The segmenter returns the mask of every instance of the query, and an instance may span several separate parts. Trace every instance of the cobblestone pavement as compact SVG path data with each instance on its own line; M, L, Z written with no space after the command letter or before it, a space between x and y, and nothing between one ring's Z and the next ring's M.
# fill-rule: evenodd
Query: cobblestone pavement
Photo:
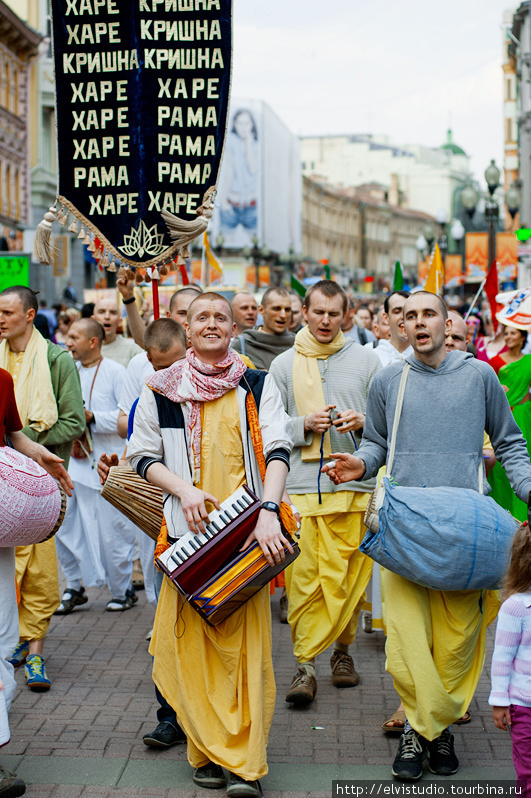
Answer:
M184 745L158 752L143 746L142 735L156 727L156 707L146 635L152 626L154 612L140 592L138 605L124 613L104 612L109 593L91 589L89 603L65 617L54 617L45 646L45 658L53 689L43 694L33 693L25 686L21 667L17 672L18 690L10 712L12 740L1 752L0 761L27 781L27 798L190 798L197 794L205 798L210 791L195 791ZM268 751L270 774L262 781L266 797L298 798L331 795L333 778L390 779L390 765L396 749L396 739L381 732L381 724L396 709L397 701L390 678L384 671L384 635L360 632L351 651L361 678L360 686L342 691L331 686L329 655L322 655L317 663L318 691L316 701L305 709L292 709L283 700L295 670L289 627L278 623L278 595L272 599L275 673L277 681L277 702ZM454 728L461 767L457 779L514 778L509 735L495 730L487 700L489 689L488 672L494 634L490 629L486 668L471 707L472 723Z

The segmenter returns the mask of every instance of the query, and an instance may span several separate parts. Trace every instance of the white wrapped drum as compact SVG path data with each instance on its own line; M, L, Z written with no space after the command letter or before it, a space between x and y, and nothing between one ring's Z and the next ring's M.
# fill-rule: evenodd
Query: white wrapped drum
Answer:
M52 537L59 528L63 520L66 507L66 494L60 485L36 462L10 447L4 446L0 448L0 547L31 545L42 542Z

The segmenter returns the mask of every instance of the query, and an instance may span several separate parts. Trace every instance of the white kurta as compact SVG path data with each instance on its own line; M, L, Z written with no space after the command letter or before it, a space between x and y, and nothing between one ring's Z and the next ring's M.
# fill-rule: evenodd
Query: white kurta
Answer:
M78 363L83 397L86 409L94 413L95 423L91 425L93 451L90 458L78 459L70 458L69 472L74 484L74 496L68 501L67 510L63 524L56 536L57 553L69 586L76 587L76 583L83 579L86 586L101 586L107 581L113 597L123 599L131 581L133 552L136 527L118 511L101 497L101 486L95 465L102 453L120 452L123 442L116 430L119 411L118 404L125 376L125 367L104 357L96 376L96 366L87 369Z
M147 356L146 351L134 357L128 365L118 407L128 416L134 403L139 397L146 383L146 379L154 373L154 369ZM157 603L154 585L154 560L155 542L142 531L138 529L137 538L147 600L155 607Z

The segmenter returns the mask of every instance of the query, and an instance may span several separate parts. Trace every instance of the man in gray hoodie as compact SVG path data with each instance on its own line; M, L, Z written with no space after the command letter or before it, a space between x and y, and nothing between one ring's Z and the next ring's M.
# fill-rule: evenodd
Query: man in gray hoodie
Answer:
M433 293L419 292L407 299L404 308L404 326L415 353L405 360L411 364L397 436L392 477L401 486L449 486L479 490L478 474L483 465L483 439L485 430L516 494L527 503L531 488L531 466L526 446L493 369L464 352L445 350L445 335L451 327L445 303ZM430 771L439 775L453 775L459 766L449 725L464 714L475 692L484 661L486 628L498 612L496 597L483 591L435 591L421 586L386 570L384 581L387 629L387 666L405 708L407 721L391 771L396 778L414 781L422 776L424 759L427 755ZM403 364L395 363L376 374L368 399L363 442L355 456L348 454L331 455L336 464L323 467L334 483L371 478L386 461ZM485 493L490 488L483 477Z

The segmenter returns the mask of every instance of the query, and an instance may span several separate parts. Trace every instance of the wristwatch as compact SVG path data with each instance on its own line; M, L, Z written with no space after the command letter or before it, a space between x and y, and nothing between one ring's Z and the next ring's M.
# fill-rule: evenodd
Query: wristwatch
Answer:
M279 505L271 501L266 501L261 504L261 509L264 509L268 511L273 512L274 512L278 517L280 513L280 509Z

